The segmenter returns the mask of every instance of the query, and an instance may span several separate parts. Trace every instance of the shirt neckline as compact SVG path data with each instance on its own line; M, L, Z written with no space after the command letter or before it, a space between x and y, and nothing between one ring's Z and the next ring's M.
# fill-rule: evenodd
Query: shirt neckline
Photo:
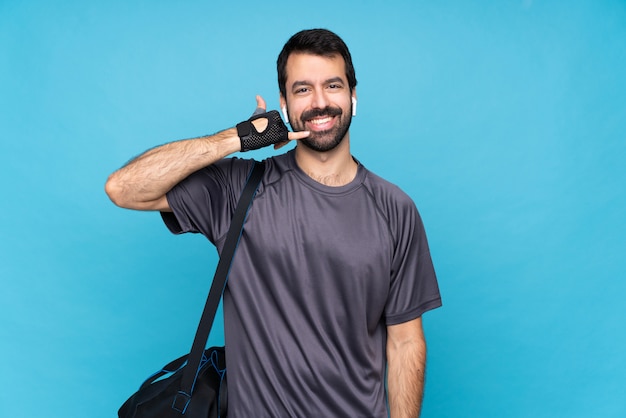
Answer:
M357 164L357 172L355 178L350 182L341 186L329 186L318 182L306 174L298 165L295 158L295 149L293 149L288 152L288 163L290 168L294 173L297 179L299 180L307 186L315 190L325 194L338 195L349 193L359 188L362 184L365 178L366 174L365 168L356 158L352 157Z

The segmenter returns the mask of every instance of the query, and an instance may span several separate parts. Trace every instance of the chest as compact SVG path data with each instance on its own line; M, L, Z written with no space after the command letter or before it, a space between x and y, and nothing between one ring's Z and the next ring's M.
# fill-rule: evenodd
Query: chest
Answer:
M304 188L297 188L285 190L280 188L267 191L255 201L249 217L250 238L257 247L273 258L283 259L282 254L290 254L299 263L303 257L316 257L317 262L343 266L357 272L375 271L388 274L389 270L385 270L389 265L393 250L387 223L377 208L362 189L343 195L327 195Z
M249 257L261 260L257 273L263 276L262 280L277 291L299 300L338 300L337 298L357 299L363 304L362 308L382 311L388 293L393 245L385 218L362 189L343 195L327 195L306 189L268 189L255 200L245 225L245 252Z

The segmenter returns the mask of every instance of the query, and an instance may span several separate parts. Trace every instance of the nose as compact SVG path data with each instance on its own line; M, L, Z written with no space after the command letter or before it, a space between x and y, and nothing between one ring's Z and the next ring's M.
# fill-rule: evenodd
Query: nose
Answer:
M324 89L316 89L314 92L312 99L311 107L314 108L322 109L328 106L328 102Z

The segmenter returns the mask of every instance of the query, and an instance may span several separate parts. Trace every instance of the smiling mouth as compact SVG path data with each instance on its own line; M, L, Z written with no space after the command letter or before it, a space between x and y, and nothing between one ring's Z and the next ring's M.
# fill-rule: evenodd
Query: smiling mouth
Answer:
M307 121L307 126L310 131L317 132L323 132L328 131L332 129L334 125L335 117L333 116L325 116L323 117L318 117L311 119Z
M334 118L330 116L325 116L327 117L319 118L315 118L308 121L310 123L316 126L320 126L328 123Z
M302 113L301 118L302 122L307 125L310 130L319 132L332 129L335 124L336 120L342 113L341 109L336 107L326 106L328 107L322 108L311 109Z

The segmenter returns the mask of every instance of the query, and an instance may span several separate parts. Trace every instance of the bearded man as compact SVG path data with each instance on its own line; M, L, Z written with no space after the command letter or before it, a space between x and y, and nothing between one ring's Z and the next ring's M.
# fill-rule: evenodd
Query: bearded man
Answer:
M294 149L265 160L265 173L248 215L223 297L228 378L228 417L272 417L418 417L421 408L426 360L426 348L421 314L442 304L423 224L413 201L400 189L366 169L350 152L350 124L356 112L357 82L350 52L341 38L326 29L313 29L296 33L284 46L277 61L281 111L294 132L288 132L277 111L265 112L265 101L257 96L257 110L252 118L217 134L175 142L151 149L111 175L105 189L113 202L128 209L160 211L168 228L175 233L202 233L221 251L232 215L254 160L230 157L233 153L273 145L277 150L289 140L298 143Z

